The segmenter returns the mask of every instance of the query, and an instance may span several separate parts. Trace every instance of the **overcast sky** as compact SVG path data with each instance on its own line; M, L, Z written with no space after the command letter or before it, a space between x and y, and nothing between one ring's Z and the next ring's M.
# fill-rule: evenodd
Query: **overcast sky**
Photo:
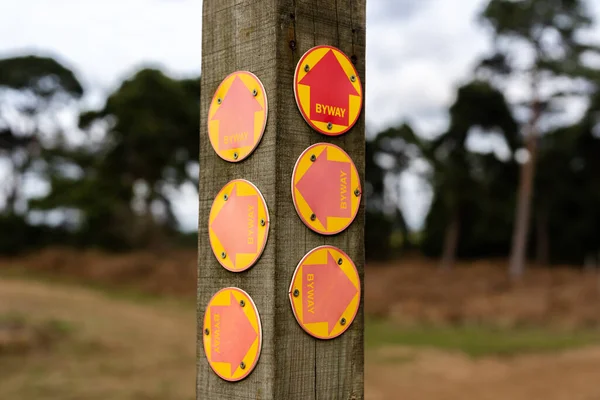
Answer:
M29 53L54 56L74 70L92 95L90 99L94 103L142 66L151 65L160 67L172 75L198 75L201 67L201 28L202 0L2 0L0 7L0 57ZM473 67L479 56L489 48L489 39L475 17L487 0L369 0L367 8L367 72L366 115L368 132L373 133L407 118L424 135L442 131L447 120L446 109L453 99L456 86L469 79ZM412 177L403 182L406 188L402 204L409 223L415 227L419 225L428 206L427 190ZM184 227L194 230L197 222L197 204L191 188L186 188L177 203L176 210ZM595 5L595 14L600 17L600 1L591 0Z

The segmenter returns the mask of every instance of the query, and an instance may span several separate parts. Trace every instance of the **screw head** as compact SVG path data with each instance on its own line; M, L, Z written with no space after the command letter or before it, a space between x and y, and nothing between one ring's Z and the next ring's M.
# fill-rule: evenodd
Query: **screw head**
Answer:
M300 293L298 289L295 289L293 292L293 296L296 297L298 297Z
M224 201L228 201L228 197L229 198L227 194L223 194L225 195L223 197Z
M304 67L304 71L307 72L309 72L310 68L310 67L307 63Z
M234 160L237 160L239 156L237 152L234 152L233 155Z
M258 92L255 88L252 93L255 98L258 94Z
M337 262L339 264L337 265L342 265L343 263L343 259L341 258L339 258Z
M314 162L315 162L317 157L316 156L315 154L312 154L310 158L311 161Z
M345 318L343 318L340 320L340 323L343 327L346 323L347 322Z
M327 125L327 129L330 130L332 129L333 125L330 121Z
M207 337L210 333L210 331L207 327L204 331L205 335L207 335Z
M310 221L314 221L316 220L316 216L315 214L311 214L310 219L312 220Z
M350 78L351 82L355 82L356 80L356 76L354 75L353 74Z
M217 101L218 104L221 104L222 103L222 99L220 98L218 98Z
M240 301L240 306L243 307L245 307L245 301L243 300Z
M361 193L359 189L357 189L359 188L355 189L354 194L356 197L360 196Z
M221 254L221 258L224 259L226 258L226 253L223 251Z
M266 225L266 221L263 219L260 220L260 225L264 227Z
M240 367L241 369L245 369L246 368L246 364L243 362L241 362Z

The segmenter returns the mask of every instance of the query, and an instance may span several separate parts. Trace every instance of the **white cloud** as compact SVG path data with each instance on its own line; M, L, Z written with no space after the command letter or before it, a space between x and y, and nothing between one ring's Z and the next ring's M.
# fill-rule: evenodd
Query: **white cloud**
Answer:
M202 0L113 0L95 1L73 0L5 0L0 17L0 57L20 53L33 52L55 56L76 70L91 93L88 97L90 103L99 104L103 96L142 65L153 64L172 74L196 75L200 73ZM429 136L442 131L447 123L447 108L454 99L455 87L470 79L474 64L489 45L489 35L476 21L476 16L487 0L369 0L368 4L367 73L366 114L368 129L371 134L383 128L407 119L421 132ZM406 178L403 183L405 194L402 205L412 226L418 226L427 209L428 196L414 178ZM186 229L195 229L197 218L196 199L192 191L185 189L177 196L176 213ZM600 2L591 1L595 15L600 15ZM596 28L591 36L599 37L600 29ZM514 96L522 95L521 90L515 90ZM406 204L420 204L416 208Z

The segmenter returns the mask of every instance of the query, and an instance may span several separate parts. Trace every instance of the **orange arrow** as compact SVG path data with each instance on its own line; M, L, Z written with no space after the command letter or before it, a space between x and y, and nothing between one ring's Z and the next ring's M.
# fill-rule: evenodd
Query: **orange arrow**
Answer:
M244 312L242 307L231 292L230 299L230 304L226 306L211 306L211 317L212 335L211 348L212 362L224 362L230 364L230 376L238 368L254 343L258 339L258 334L254 329Z
M327 251L327 264L311 265L304 265L302 269L304 286L303 301L303 323L311 323L328 322L328 332L331 333L340 319L344 312L358 292L358 290L342 270L330 252Z

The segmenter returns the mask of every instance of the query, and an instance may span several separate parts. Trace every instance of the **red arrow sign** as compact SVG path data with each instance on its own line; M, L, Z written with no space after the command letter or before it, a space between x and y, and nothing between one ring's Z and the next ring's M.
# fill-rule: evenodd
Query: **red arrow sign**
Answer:
M359 94L341 65L332 50L329 50L321 60L313 67L308 72L298 84L310 86L311 90L310 95L310 112L309 119L315 121L331 123L345 126L349 126L349 95L359 95Z
M254 130L255 113L264 109L251 92L242 81L239 77L236 77L224 98L219 108L211 120L219 120L219 150L226 150L248 146L252 146L254 142Z
M351 218L351 206L350 202L351 184L351 166L350 162L333 161L327 160L328 148L324 149L295 186L297 188L317 218L327 230L327 218L332 217Z
M255 254L258 250L257 230L258 218L258 195L242 196L237 196L237 183L233 187L226 203L222 208L212 223L211 228L214 232L223 246L228 257L230 257L235 267L235 263L237 254Z
M211 306L211 327L212 325L211 358L211 362L222 362L229 363L231 368L230 375L238 368L251 347L258 338L258 334L252 326L240 305L232 293L230 294L230 305L226 306Z
M303 281L303 323L310 323L327 322L329 335L331 333L354 297L358 292L358 290L341 269L334 258L328 250L327 255L327 263L319 265L304 265L302 269Z

